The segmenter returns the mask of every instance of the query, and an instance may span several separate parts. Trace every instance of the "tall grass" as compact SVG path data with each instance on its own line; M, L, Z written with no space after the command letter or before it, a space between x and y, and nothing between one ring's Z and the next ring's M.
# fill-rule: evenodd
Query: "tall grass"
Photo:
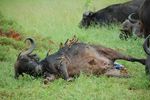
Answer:
M119 34L119 25L113 25L109 27L92 27L88 29L80 29L78 26L80 21L82 17L82 13L87 10L96 11L107 6L111 4L128 1L126 0L12 0L0 0L0 11L6 20L12 20L17 24L13 24L12 28L19 32L25 37L33 37L37 44L35 52L39 54L41 58L44 58L48 49L51 49L51 53L56 52L59 46L59 42L64 42L67 38L71 38L73 35L77 35L80 41L92 44L101 44L110 47L126 54L141 58L145 56L143 49L142 50L143 39L138 39L136 40L132 38L127 41L123 41L118 38ZM72 99L79 100L117 100L150 100L149 89L150 83L147 78L144 71L144 66L138 63L132 63L124 61L118 61L122 64L127 67L128 70L132 77L127 79L112 78L108 78L104 76L87 76L82 74L72 82L67 82L60 78L60 79L54 81L47 85L43 85L42 78L34 79L26 75L18 80L14 80L14 71L13 66L17 57L18 53L25 47L23 41L17 41L4 37L0 37L0 100L48 100L46 99L55 100L74 100ZM8 26L11 27L11 25L5 25L3 29L7 29Z

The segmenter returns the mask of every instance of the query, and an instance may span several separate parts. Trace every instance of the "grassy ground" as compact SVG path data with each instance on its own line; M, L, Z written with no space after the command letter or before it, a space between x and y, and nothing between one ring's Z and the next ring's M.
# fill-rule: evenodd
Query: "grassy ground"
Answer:
M67 38L71 38L73 35L77 35L80 41L93 44L101 44L110 47L126 54L141 58L145 56L144 52L142 48L143 39L139 39L135 40L132 38L127 41L123 41L118 38L119 34L119 26L115 25L109 26L111 27L92 28L86 30L78 28L78 25L82 17L82 13L86 10L97 10L111 4L119 2L125 2L126 0L76 0L12 0L0 0L0 11L4 17L4 20L9 20L9 23L0 23L0 28L6 31L10 28L12 28L18 32L20 32L24 38L27 37L32 37L35 39L37 46L35 52L39 54L41 58L44 58L48 49L51 49L51 53L57 51L60 42L64 42ZM61 78L47 85L43 85L42 78L32 80L32 78L28 76L22 77L18 80L14 80L14 71L13 66L16 60L18 54L25 46L23 41L16 41L12 39L4 37L0 37L0 100L63 100L109 100L150 100L150 83L145 75L144 66L138 63L132 63L124 61L118 61L122 64L126 66L129 72L133 77L127 79L109 78L102 76L98 77L94 76L87 76L82 74L72 82L67 82L62 79ZM12 19L16 23L12 22L11 24Z

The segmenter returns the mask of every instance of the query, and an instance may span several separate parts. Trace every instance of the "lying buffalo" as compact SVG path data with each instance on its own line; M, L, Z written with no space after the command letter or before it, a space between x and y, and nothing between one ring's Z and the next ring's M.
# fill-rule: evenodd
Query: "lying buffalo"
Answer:
M124 77L128 76L125 70L126 69L118 70L114 69L114 62L119 59L134 62L138 62L142 64L145 64L145 59L139 59L128 56L126 56L112 49L104 47L100 45L91 45L84 43L80 43L76 41L78 40L74 37L73 39L69 40L66 41L64 45L62 43L60 48L56 53L48 55L46 58L38 62L31 60L32 64L27 62L22 63L18 64L17 62L16 66L18 66L18 65L25 68L30 68L32 65L32 68L37 69L35 68L39 69L39 67L41 72L42 70L42 75L48 80L50 81L53 80L58 77L61 76L66 80L70 80L70 78L76 75L79 75L81 71L87 74L91 74L100 75L104 74L108 76L111 76ZM21 55L26 55L28 53L24 53ZM36 74L38 71L34 70ZM32 63L36 63L37 64L34 64Z
M145 40L144 44L143 45L144 50L148 56L147 57L145 70L146 72L146 74L150 75L150 47L149 49L150 45L150 34Z
M93 74L97 75L106 74L112 71L113 70L115 70L113 66L114 66L114 62L118 59L126 60L129 61L134 62L138 62L144 64L145 64L145 59L139 59L128 56L126 56L112 49L108 48L98 45L91 45L83 43L81 43L75 42L78 40L74 38L73 39L66 42L62 48L61 48L55 53L48 56L43 60L42 59L43 66L42 64L44 72L46 72L52 75L62 75L65 80L67 80L75 75L79 75L81 71L87 74ZM115 73L110 76L116 76L116 73ZM121 76L122 75L121 73L117 76Z
M139 17L138 14L133 13L128 16L128 19L125 20L121 25L122 27L120 31L121 31L121 33L119 37L122 39L127 39L128 37L132 37L134 35L138 37L143 37L144 34L143 33L142 24L140 20L139 21ZM134 17L136 18L133 18Z
M129 15L129 14L133 13L137 13L141 4L142 4L143 0L132 0L134 1L129 1L124 3L116 4L114 4L102 9L95 12L93 12L89 11L84 13L83 16L82 21L81 19L80 26L83 27L89 27L91 25L95 25L100 24L98 25L108 24L114 22L120 22L122 23Z

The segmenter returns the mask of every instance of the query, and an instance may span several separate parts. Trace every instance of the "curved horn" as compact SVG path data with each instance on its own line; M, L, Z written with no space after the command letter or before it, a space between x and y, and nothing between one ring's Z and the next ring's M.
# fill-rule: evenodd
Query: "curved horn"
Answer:
M50 49L49 49L46 55L46 57L48 57L50 52Z
M136 19L133 19L132 16L136 14L135 13L131 13L128 17L129 21L130 21L134 23L135 23L139 20Z
M21 53L20 55L27 55L31 53L32 53L35 48L35 43L33 39L31 38L26 38L25 41L26 43L28 39L29 40L31 45L29 49L28 50Z
M149 55L150 55L150 49L148 45L150 45L149 43L150 35L145 39L143 46L145 52Z

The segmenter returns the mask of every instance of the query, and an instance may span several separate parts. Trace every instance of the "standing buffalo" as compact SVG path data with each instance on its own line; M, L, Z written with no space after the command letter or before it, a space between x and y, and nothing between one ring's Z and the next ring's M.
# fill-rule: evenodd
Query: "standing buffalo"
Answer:
M83 16L82 21L81 19L80 26L83 27L89 27L91 25L100 24L98 25L108 24L114 22L120 22L122 23L129 15L129 14L133 13L137 13L141 4L144 1L142 0L132 0L134 1L129 1L125 3L115 4L109 6L96 12L93 12L89 11L84 13Z
M140 11L139 16L141 21L143 25L144 33L144 37L146 38L150 33L150 0L145 0L140 9Z
M147 57L145 70L146 72L146 74L150 75L150 47L149 49L150 45L150 34L145 40L144 44L143 45L144 50L148 56Z

